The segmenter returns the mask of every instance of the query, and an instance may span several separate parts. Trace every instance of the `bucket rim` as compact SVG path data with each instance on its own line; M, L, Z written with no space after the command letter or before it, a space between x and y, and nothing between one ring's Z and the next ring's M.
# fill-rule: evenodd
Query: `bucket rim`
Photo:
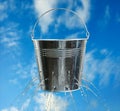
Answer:
M88 38L82 38L70 39L38 39L32 38L33 41L77 41L84 40L88 40Z

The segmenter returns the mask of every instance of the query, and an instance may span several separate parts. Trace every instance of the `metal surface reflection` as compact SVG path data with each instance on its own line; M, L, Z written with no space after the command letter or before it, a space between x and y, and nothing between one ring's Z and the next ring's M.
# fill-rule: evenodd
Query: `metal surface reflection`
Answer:
M36 53L36 55L38 66L40 77L41 83L42 81L42 86L41 86L43 90L54 91L65 91L74 90L78 89L80 84L82 72L83 66L84 52L85 54L86 39L80 40L36 40L34 39L33 41Z

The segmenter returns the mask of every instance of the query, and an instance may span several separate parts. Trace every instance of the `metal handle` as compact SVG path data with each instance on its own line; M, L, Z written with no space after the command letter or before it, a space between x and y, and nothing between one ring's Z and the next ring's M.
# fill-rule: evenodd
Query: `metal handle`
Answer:
M33 40L34 38L34 32L35 28L38 23L40 18L46 14L52 11L57 10L64 10L72 13L76 15L76 17L77 15L80 20L81 20L84 27L86 31L86 36L87 38L86 39L90 38L89 37L89 33L86 26L84 22L78 14L77 12L76 14L76 12L69 9L63 8L53 8L49 10L48 10L42 14L40 15L35 24L33 27L31 36Z

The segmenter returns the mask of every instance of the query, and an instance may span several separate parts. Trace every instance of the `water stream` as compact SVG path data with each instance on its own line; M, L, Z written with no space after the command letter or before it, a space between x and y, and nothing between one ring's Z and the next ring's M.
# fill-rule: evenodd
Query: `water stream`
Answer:
M90 107L93 107L93 110L99 110L96 108L100 106L103 107L103 111L110 111L110 110L107 104L104 99L105 98L101 98L100 91L98 91L98 90L92 82L90 82L84 78L82 78L83 83L82 81L81 85L77 84L78 85L80 86L78 90L75 91L69 90L69 86L68 89L65 85L65 91L63 92L54 92L54 90L51 92L43 91L41 90L41 86L43 82L42 80L41 83L40 83L37 77L36 77L29 81L29 82L23 90L12 102L11 106L16 106L18 109L18 111L33 111L31 110L40 111L77 111L82 111L82 107L86 107L83 109L86 111L92 111ZM26 105L26 109L25 106L25 104ZM26 104L25 103L26 101Z

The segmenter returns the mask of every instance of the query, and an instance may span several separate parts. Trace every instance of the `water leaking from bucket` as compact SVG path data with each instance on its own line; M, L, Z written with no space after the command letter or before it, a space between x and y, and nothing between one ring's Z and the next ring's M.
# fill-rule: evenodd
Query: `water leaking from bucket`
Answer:
M19 111L22 111L21 108L22 108L25 101L30 100L31 100L28 107L23 111L32 111L33 110L32 108L35 107L33 108L38 107L36 104L40 105L38 106L41 108L37 108L39 109L35 111L37 111L41 110L42 111L62 111L57 109L59 108L57 107L65 107L66 110L61 110L64 111L82 111L80 110L85 104L84 110L86 111L87 109L85 108L89 108L93 103L94 106L94 101L91 103L93 97L95 101L99 101L99 106L103 107L103 111L110 111L110 110L107 104L103 99L99 91L92 82L90 82L84 78L82 79L81 84L81 85L78 90L72 91L67 88L69 90L62 92L54 92L42 91L40 86L42 82L42 80L40 83L38 78L32 78L34 79L30 81L19 95L14 100L12 104L13 107L16 103L16 105ZM61 106L59 103L61 101L67 106ZM39 103L36 103L35 99L33 98L37 98L38 102ZM70 110L69 108L72 104L72 108ZM76 99L76 94L78 95ZM95 110L98 110L97 107ZM44 108L42 106L43 104ZM31 108L31 105L33 107ZM38 96L41 95L43 96ZM59 101L56 100L58 99ZM41 100L40 102L38 101ZM90 98L91 96L92 98ZM94 107L93 108L94 111ZM46 101L43 101L44 100ZM55 105L57 106L54 106Z

